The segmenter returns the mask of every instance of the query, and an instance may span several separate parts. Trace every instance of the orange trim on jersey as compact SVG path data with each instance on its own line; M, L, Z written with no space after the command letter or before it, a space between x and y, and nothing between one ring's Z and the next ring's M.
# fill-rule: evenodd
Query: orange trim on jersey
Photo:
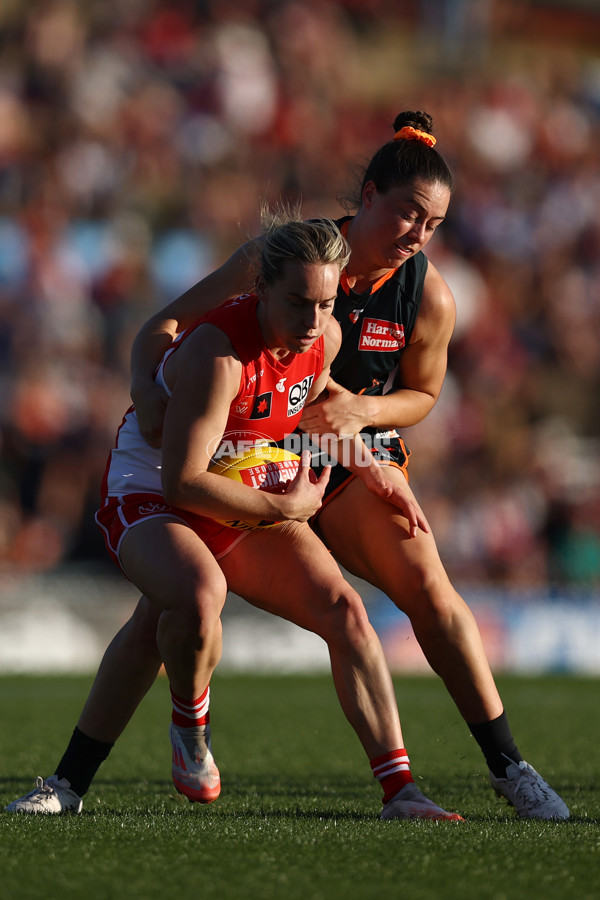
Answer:
M397 270L396 268L392 268L371 285L370 292L371 294L378 289L388 280L394 275ZM349 295L351 289L347 277L345 268L340 275L340 285L346 294ZM351 220L346 220L341 226L340 230L344 238L347 238L347 232Z
M391 269L382 276L374 283L370 286L370 294L377 290L388 280L394 275L397 269ZM348 282L348 280L345 269L341 274L340 280L340 284L345 293L349 295L351 288Z

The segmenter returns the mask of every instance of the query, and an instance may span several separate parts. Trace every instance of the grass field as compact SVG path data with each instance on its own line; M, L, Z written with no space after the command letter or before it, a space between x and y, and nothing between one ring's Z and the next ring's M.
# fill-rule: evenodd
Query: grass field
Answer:
M397 678L396 686L414 777L432 798L467 817L465 823L379 822L380 794L357 740L340 712L329 677L257 677L220 675L214 678L212 693L213 745L224 783L222 797L209 807L188 804L170 784L169 701L166 681L157 682L87 795L82 815L45 818L0 814L0 894L4 900L20 898L182 898L295 900L374 898L516 900L595 900L600 894L600 758L599 681L564 677L520 679L503 678L498 681L522 752L562 794L573 812L569 823L518 821L509 807L490 790L480 753L437 678ZM0 677L0 807L32 787L34 776L51 774L69 736L90 683L89 677Z

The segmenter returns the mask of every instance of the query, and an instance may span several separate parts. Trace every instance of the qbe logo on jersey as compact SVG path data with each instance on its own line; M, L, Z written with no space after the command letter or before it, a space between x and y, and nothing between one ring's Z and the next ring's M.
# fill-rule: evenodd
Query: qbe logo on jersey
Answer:
M287 417L293 416L300 412L305 403L308 394L312 385L314 378L314 374L307 376L301 381L291 386L288 393L288 402Z
M394 352L404 347L405 343L404 329L403 325L385 320L365 318L362 323L359 342L359 350L373 350L381 352Z

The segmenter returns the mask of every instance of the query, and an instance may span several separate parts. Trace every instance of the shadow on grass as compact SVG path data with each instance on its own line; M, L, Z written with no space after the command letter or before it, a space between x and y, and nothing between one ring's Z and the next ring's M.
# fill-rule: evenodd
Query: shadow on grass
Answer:
M86 796L81 816L88 820L114 817L143 819L158 818L179 818L190 815L220 820L256 819L371 822L377 821L380 809L379 799L372 784L359 784L352 777L320 777L313 774L307 777L245 773L243 777L229 776L223 781L223 793L217 802L207 805L191 803L176 791L167 779L146 779L134 781L123 777L97 778ZM468 825L532 825L534 820L519 819L505 801L488 796L485 777L477 775L468 778L452 777L443 784L436 779L424 780L427 786L422 788L434 798L440 795L453 798L447 806L458 808ZM7 802L32 789L35 781L29 776L5 776L0 779L0 791L8 796ZM535 820L535 824L546 824L551 827L600 826L600 818L572 814L569 820L558 822ZM564 787L564 793L584 803L587 793L594 794L593 787L572 784ZM480 799L484 812L466 812L460 805L471 806ZM123 796L123 802L115 801L115 794ZM463 805L457 798L463 795Z

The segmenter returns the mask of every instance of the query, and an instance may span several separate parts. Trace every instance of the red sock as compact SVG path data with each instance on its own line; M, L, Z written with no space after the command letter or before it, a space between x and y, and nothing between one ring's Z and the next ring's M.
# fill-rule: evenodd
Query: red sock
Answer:
M410 771L410 762L406 749L391 751L370 761L374 777L380 781L384 794L382 803L386 803L394 797L405 785L414 781Z
M172 720L175 725L186 728L203 725L208 723L210 718L209 710L210 696L210 689L208 685L201 696L195 700L186 700L179 697L171 690L171 696L173 709L172 714Z

